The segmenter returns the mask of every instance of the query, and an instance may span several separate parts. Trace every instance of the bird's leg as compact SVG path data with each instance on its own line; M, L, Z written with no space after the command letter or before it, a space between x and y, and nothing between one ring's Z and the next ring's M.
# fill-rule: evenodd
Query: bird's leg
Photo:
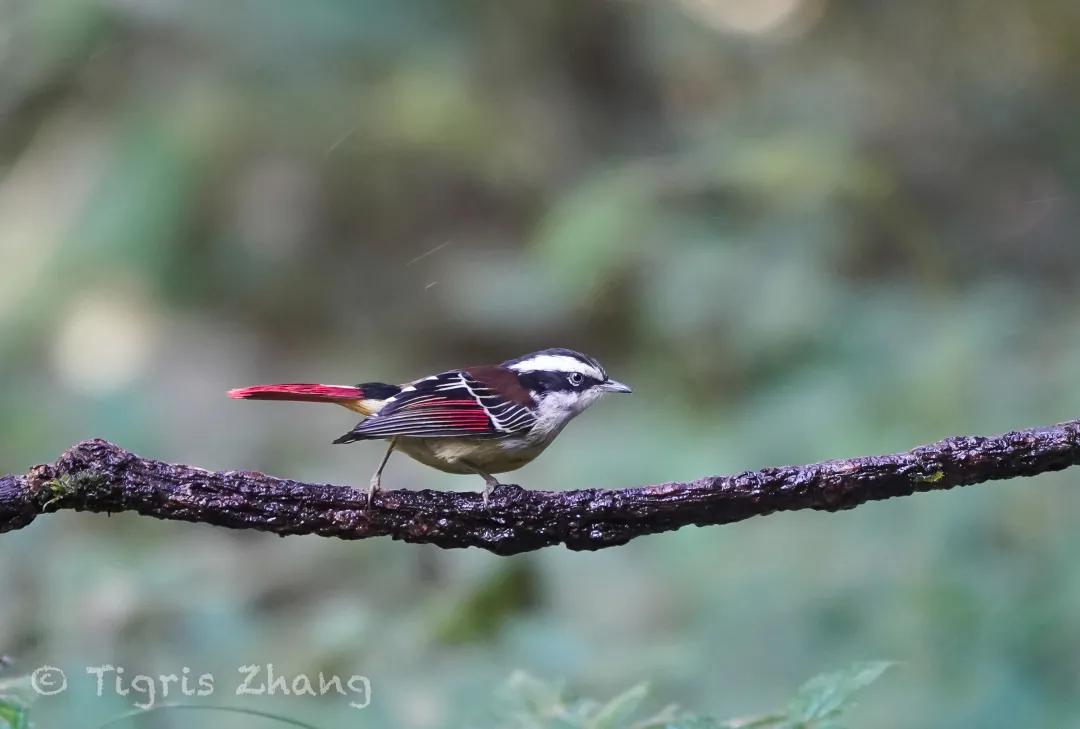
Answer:
M489 499L491 494L495 488L502 485L494 476L475 466L467 461L461 461L462 464L471 469L483 478L485 482L485 488L482 494L485 509L487 508Z
M390 457L396 446L396 438L391 438L388 447L382 460L378 468L371 478L368 493L368 508L372 508L375 493L381 489L381 475Z

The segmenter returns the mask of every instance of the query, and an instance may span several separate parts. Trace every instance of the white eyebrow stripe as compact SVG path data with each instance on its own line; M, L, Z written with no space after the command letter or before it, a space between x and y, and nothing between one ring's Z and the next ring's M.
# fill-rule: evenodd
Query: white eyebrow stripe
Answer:
M605 379L604 374L597 368L573 357L562 355L550 355L544 354L510 365L510 369L520 372L547 371L563 372L568 373L575 372L601 380Z

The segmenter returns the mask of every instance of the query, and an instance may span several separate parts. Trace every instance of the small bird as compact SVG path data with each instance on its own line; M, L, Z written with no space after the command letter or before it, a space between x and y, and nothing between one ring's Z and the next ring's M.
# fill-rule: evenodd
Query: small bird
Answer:
M368 505L380 488L382 472L395 449L428 466L450 473L479 475L485 480L484 504L499 481L492 475L515 470L534 460L576 415L584 411L606 392L631 393L631 387L610 378L596 359L569 349L552 347L495 365L483 365L451 370L400 385L373 382L350 386L311 384L260 385L230 390L228 396L237 399L325 402L337 404L365 416L364 420L333 443L348 443L365 440L389 440L388 449L370 481Z

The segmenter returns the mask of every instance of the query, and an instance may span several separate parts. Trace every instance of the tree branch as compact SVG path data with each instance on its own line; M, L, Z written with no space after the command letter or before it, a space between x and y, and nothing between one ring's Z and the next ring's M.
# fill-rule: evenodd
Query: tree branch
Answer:
M153 517L272 532L281 535L314 534L351 540L380 536L449 548L476 546L504 556L562 543L573 550L593 550L623 544L638 536L673 530L691 524L700 526L729 523L772 512L805 509L840 511L870 501L1064 469L1080 463L1080 420L1054 426L1013 432L993 437L957 436L899 454L829 461L812 465L777 468L620 490L532 491L509 485L496 489L486 510L478 493L389 490L377 495L375 508L368 511L364 492L342 487L295 482L248 471L213 472L141 458L105 440L84 441L69 449L53 464L35 466L26 474L0 478L0 533L25 527L39 515L64 509L110 513L130 511Z

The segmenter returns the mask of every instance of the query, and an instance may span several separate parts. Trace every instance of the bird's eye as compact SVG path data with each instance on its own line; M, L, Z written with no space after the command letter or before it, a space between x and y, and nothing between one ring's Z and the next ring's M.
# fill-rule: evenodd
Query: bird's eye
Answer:
M569 374L568 379L569 383L573 386L580 386L584 381L584 375L575 372Z

